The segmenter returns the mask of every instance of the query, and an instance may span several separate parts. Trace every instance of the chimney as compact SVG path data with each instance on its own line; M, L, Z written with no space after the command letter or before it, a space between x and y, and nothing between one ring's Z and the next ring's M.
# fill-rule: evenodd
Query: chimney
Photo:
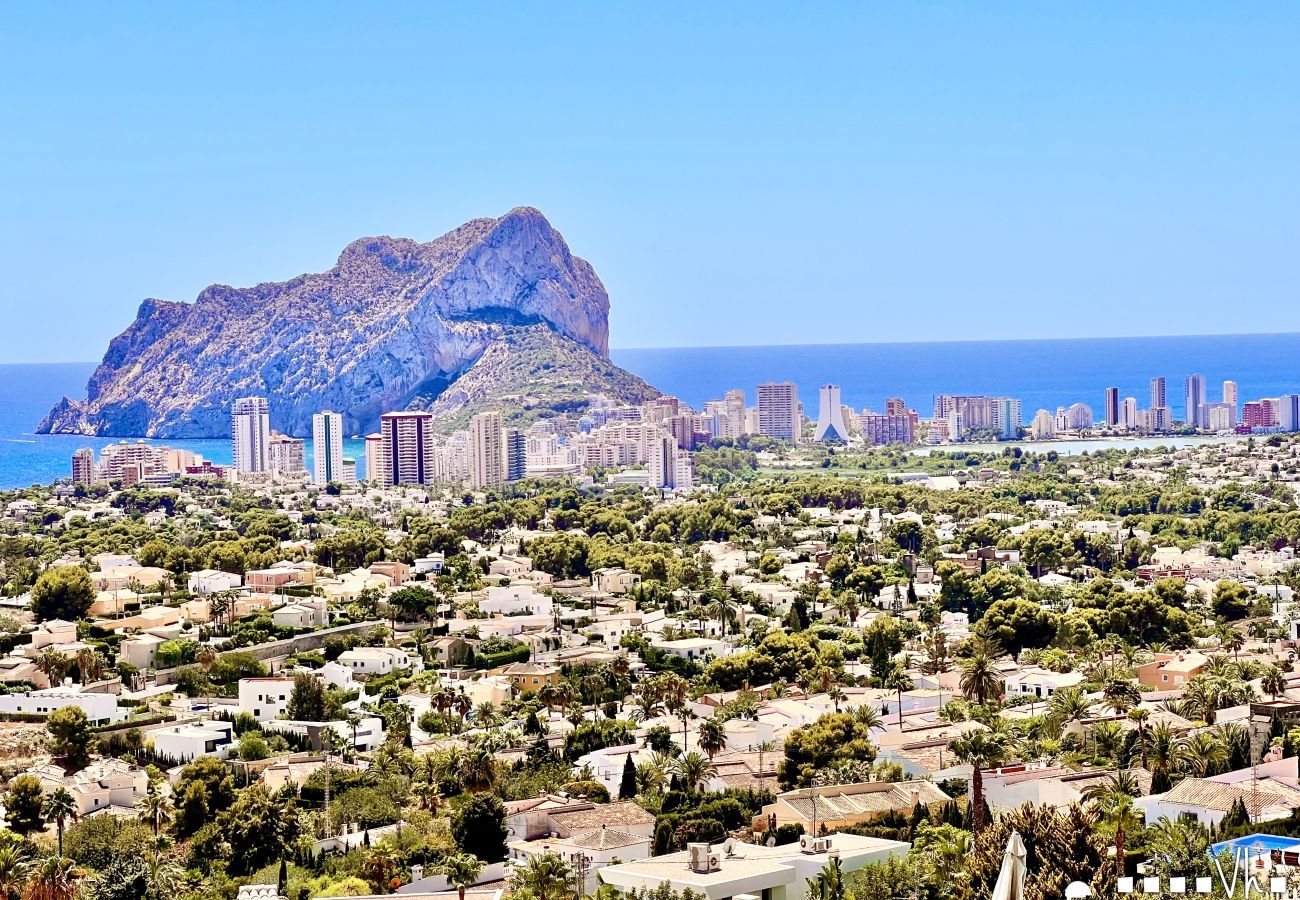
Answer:
M418 864L411 866L411 882L415 883L423 879L424 875L423 866Z
M914 787L911 791L911 805L914 810L920 803L920 790Z

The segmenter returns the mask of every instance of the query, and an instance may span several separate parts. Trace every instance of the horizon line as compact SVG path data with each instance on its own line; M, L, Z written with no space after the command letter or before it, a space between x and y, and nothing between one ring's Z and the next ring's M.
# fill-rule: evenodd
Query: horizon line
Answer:
M993 338L952 338L948 339L809 342L766 344L708 344L611 347L609 351L691 350L722 350L741 349L870 346L913 346L939 344L960 344L1021 343L1026 344L1061 341L1077 342L1154 340L1200 338L1235 337L1300 337L1300 331L1262 332L1215 332L1180 334L1162 334L1103 336Z
M914 346L940 344L1025 344L1049 342L1067 342L1126 341L1229 337L1300 337L1300 331L1262 332L1213 332L1182 334L1161 334L1102 336L993 338L960 338L920 340L811 342L761 344L691 344L636 346L610 346L610 353L618 351L689 350L717 350L870 346ZM101 365L103 360L59 360L4 362L0 366L86 365Z

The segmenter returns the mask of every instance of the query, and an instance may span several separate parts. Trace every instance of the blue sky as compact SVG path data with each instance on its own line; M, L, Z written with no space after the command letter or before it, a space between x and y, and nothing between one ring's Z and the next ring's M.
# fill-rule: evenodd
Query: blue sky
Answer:
M344 4L24 4L7 6L0 34L0 306L0 362L96 360L146 296L190 300L211 281L243 285L328 268L352 238L383 233L429 240L469 218L539 206L602 277L613 299L611 342L617 347L1300 331L1300 3L1124 3Z

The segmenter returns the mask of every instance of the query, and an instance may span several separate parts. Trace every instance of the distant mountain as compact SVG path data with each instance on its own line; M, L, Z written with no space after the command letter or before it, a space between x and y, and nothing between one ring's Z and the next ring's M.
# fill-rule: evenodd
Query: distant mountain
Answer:
M430 406L458 424L475 410L492 406L515 418L537 418L554 404L582 406L584 393L599 392L621 401L635 401L659 395L651 386L608 362L608 295L589 263L571 254L562 237L536 209L518 208L498 219L476 219L427 244L391 237L364 238L349 245L330 271L242 289L213 284L192 304L146 299L131 326L112 341L81 402L64 397L39 424L38 432L169 438L221 437L229 434L230 403L239 396L268 395L273 427L290 434L308 435L312 414L325 408L343 413L349 434L373 430L381 412Z

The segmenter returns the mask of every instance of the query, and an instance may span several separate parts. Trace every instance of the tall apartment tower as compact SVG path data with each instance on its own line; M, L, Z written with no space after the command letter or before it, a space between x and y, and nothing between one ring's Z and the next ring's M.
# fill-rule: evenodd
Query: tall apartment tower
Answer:
M758 431L763 435L795 443L799 441L801 426L797 388L793 383L787 382L776 383L770 382L757 386Z
M364 440L365 458L364 480L373 483L381 483L384 479L383 461L384 457L383 450L383 437L382 433L367 434Z
M659 432L650 439L648 457L649 483L651 487L665 490L688 491L692 489L694 473L691 453L679 448L675 438L667 432Z
M1152 379L1150 383L1150 409L1155 409L1162 408L1167 406L1166 397L1166 381L1165 377L1161 376Z
M232 411L232 434L234 467L236 472L249 474L270 472L270 432L268 399L264 397L246 397L235 400Z
M506 450L500 412L493 411L476 414L470 422L469 449L470 485L476 488L498 488L506 484Z
M1278 408L1277 422L1283 432L1295 432L1300 431L1300 395L1294 394L1287 394L1278 398Z
M333 482L343 482L343 424L341 414L327 410L313 415L312 430L314 458L313 471L313 483L323 486Z
M844 422L841 395L841 388L837 385L824 385L819 390L819 415L814 437L815 442L848 442L848 430Z
M1207 414L1205 408L1207 404L1205 375L1193 374L1187 377L1185 395L1186 411L1185 422L1198 428L1208 428Z
M511 482L520 481L527 476L527 436L523 431L512 429L505 432L506 460L506 481Z
M1138 412L1137 401L1135 397L1125 397L1121 405L1120 423L1123 427L1131 430L1136 429L1138 425Z
M90 448L80 448L72 454L72 480L74 485L78 484L87 485L93 484L95 479L94 464L94 450Z
M1234 417L1236 416L1238 409L1238 385L1235 381L1229 380L1223 381L1223 403L1231 406Z
M1105 389L1103 411L1104 409L1104 419L1106 427L1114 427L1118 425L1120 421L1120 406L1119 389L1116 387L1109 387Z
M1002 438L1013 439L1019 437L1022 424L1022 405L1020 400L1016 398L992 398L990 424Z
M305 441L272 431L269 443L269 470L282 476L299 476L305 472Z
M387 413L381 416L381 481L388 485L411 484L427 484L433 482L434 468L433 414L427 412L405 411Z
M733 438L738 438L746 433L746 411L744 390L734 389L726 392L724 399L727 408L728 432L725 436Z
M907 408L905 402L902 398L894 397L887 397L885 401L885 416L902 416L907 415Z

